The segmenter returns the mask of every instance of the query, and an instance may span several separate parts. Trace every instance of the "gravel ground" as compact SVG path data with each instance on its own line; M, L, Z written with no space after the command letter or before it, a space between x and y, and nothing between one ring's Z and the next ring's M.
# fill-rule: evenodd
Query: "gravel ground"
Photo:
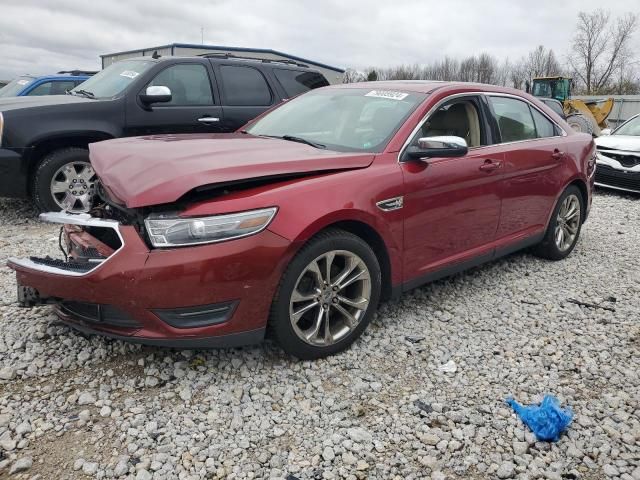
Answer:
M408 293L399 302L384 304L369 329L349 351L325 360L304 363L286 357L271 343L244 349L209 351L177 351L133 345L97 337L85 338L57 321L48 308L20 309L14 306L15 282L13 273L3 265L8 257L56 248L56 230L35 220L31 207L25 202L0 201L0 293L0 478L151 478L446 479L518 478L523 479L640 479L640 198L599 192L577 249L566 261L551 263L521 253ZM537 402L549 391L574 410L575 419L558 443L539 443L503 401L511 395L523 403ZM595 308L569 303L569 298L602 306Z

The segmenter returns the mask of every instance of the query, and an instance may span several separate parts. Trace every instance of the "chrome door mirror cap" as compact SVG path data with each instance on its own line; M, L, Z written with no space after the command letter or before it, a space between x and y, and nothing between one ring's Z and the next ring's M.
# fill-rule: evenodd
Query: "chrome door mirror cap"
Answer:
M408 159L417 159L439 157L460 157L468 154L468 145L464 138L456 136L435 136L431 137L422 137L418 139L417 146L408 147L405 154Z
M144 94L140 94L140 100L143 104L148 105L154 103L163 103L170 102L172 98L172 93L169 87L163 86L150 86L146 88L146 89Z

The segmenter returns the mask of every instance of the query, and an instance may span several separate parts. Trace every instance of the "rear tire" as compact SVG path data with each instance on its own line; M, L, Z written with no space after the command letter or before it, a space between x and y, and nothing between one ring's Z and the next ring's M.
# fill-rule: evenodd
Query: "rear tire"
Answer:
M566 121L571 127L575 131L592 135L594 134L595 128L592 120L586 116L581 114L574 114L567 117Z
M554 209L546 232L542 242L533 248L533 253L539 257L555 261L564 259L572 252L579 238L584 217L585 209L584 201L581 191L574 185L570 185L563 193L560 197Z
M376 256L368 244L358 237L346 231L332 229L320 233L309 241L291 261L283 275L272 304L269 322L270 331L285 352L303 360L318 359L344 350L358 338L370 322L377 308L381 289L381 270Z
M53 151L45 156L37 168L33 177L32 190L33 199L38 209L43 212L64 210L75 213L86 212L92 207L94 199L96 176L89 160L89 153L86 149L71 147Z

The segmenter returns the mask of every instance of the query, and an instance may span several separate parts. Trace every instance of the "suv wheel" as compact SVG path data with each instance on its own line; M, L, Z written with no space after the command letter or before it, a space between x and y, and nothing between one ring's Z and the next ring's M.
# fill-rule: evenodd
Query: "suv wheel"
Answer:
M584 216L584 203L582 194L578 188L572 185L567 188L560 197L554 210L543 241L539 245L534 248L534 253L541 257L552 260L561 260L568 256L574 248L577 242L579 237Z
M364 331L376 311L381 291L381 272L377 258L367 243L353 234L340 230L329 230L314 237L293 259L284 273L273 302L269 321L269 325L277 341L286 352L301 359L307 360L321 358L344 350Z
M89 161L88 151L81 148L66 148L49 153L38 166L33 179L33 198L39 210L44 211L56 211L63 210L76 213L89 211L93 204L95 192L96 175Z

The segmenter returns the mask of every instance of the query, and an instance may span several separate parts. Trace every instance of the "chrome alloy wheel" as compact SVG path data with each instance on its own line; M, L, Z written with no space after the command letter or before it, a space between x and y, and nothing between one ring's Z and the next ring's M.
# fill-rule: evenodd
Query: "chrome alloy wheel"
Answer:
M576 195L572 194L566 197L561 205L557 215L555 232L554 236L556 245L559 250L563 252L569 249L575 241L580 226L581 216L581 208L579 199Z
M52 178L50 187L52 196L58 206L63 210L69 212L87 212L91 208L95 191L96 174L90 163L79 161L66 163L56 171Z
M364 316L371 298L371 279L369 270L363 260L354 253L343 250L334 250L321 255L307 265L298 278L291 296L289 310L291 323L295 332L301 340L311 345L324 347L334 344L347 336L360 322Z

